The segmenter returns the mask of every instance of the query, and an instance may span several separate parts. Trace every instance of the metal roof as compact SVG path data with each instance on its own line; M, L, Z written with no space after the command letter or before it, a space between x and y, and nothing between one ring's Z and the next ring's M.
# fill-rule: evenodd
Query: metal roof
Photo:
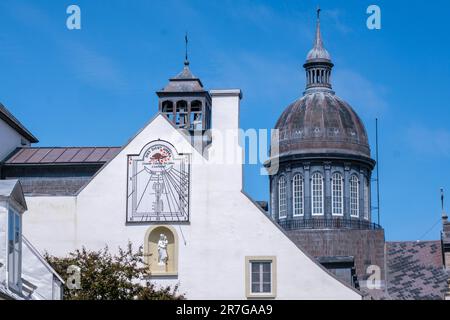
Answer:
M116 156L120 151L122 147L44 147L40 148L36 147L28 147L24 148L18 148L4 162L5 165L18 165L39 164L43 165L60 164L74 164L81 163L85 164L94 163L103 163L107 162Z
M29 143L35 143L39 142L37 138L27 129L21 124L19 120L18 120L12 115L10 111L8 111L4 105L0 103L0 119L4 120L5 122L25 138L31 142Z

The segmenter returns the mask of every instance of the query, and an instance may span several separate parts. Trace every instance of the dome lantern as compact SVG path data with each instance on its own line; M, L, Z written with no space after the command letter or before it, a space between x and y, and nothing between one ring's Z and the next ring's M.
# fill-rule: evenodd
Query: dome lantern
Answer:
M307 59L303 67L306 69L306 94L315 91L331 91L332 88L330 79L333 66L329 52L324 47L320 27L320 8L317 8L317 14L316 31L314 45L307 55Z

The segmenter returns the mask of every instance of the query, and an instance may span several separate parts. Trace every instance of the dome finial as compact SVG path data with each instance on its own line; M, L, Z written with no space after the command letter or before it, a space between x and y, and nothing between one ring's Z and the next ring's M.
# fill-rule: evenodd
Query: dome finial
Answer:
M320 26L320 14L321 10L320 6L318 6L317 11L317 16L316 29L316 33L314 47L318 49L323 49L323 43L321 35Z
M306 92L308 92L320 90L331 91L332 87L330 81L331 71L333 66L330 55L323 45L320 27L320 16L321 8L318 6L317 11L316 31L313 48L308 53L304 67L306 70L307 83L306 84Z
M188 34L186 31L185 38L185 58L184 65L187 66L189 65L188 54Z

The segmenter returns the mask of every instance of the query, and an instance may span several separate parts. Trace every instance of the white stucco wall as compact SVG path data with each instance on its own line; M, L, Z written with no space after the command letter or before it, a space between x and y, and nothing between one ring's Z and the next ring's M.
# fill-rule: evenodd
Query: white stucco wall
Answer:
M138 154L144 146L153 140L162 139L174 145L178 152L192 153L190 213L190 223L173 225L179 236L178 277L152 280L159 285L180 285L180 291L190 299L245 299L245 256L277 256L277 299L361 299L360 294L338 281L306 255L242 193L242 165L238 163L230 164L214 164L214 153L206 163L201 155L193 149L186 139L162 116L158 115L109 163L95 177L76 197L35 197L27 198L29 213L24 219L24 231L29 240L41 250L47 250L54 255L64 255L75 248L85 246L90 249L101 249L107 244L114 251L118 246L125 247L129 240L136 245L143 245L145 235L151 224L126 225L127 154ZM237 127L239 114L239 100L237 96L213 97L213 110L227 115L229 123L221 124L223 128ZM242 153L241 148L235 144L233 152Z
M18 133L6 123L0 119L0 161L10 154L16 148L22 146L22 136Z

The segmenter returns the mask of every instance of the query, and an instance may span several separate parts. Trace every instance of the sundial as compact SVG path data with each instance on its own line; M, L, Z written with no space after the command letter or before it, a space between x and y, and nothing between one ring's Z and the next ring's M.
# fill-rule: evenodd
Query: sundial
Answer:
M190 180L190 156L185 154L178 154L176 150L170 143L161 140L157 140L146 145L138 155L128 155L128 161L127 216L127 222L133 223L144 222L184 222L189 221L189 202Z

